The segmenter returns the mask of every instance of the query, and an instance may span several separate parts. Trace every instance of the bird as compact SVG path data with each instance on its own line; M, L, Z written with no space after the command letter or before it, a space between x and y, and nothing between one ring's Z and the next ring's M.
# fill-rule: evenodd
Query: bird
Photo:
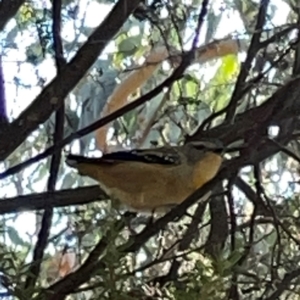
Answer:
M182 203L185 199L199 188L216 176L221 166L223 159L224 147L220 141L196 141L180 146L166 146L157 148L143 149L136 149L125 151L119 151L105 154L99 158L93 158L72 154L67 155L66 160L66 164L71 167L77 169L78 173L83 176L87 176L97 181L101 189L116 203L120 203L129 210L140 212L164 211Z

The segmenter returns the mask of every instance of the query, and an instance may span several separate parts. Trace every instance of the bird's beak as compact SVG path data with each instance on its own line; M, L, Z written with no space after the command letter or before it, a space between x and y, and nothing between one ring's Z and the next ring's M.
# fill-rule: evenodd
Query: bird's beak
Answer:
M242 146L237 146L233 147L235 146L230 147L226 147L225 151L223 152L228 153L235 152L243 150L247 148L247 146L245 145L240 145Z

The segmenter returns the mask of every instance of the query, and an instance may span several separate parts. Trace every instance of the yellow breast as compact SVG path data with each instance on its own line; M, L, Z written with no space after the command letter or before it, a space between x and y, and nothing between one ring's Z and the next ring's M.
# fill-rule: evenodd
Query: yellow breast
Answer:
M193 184L196 190L202 186L213 178L214 178L220 168L220 167L222 163L222 158L220 155L210 152L206 154L205 155L201 161L197 162L195 166L194 165L193 178Z

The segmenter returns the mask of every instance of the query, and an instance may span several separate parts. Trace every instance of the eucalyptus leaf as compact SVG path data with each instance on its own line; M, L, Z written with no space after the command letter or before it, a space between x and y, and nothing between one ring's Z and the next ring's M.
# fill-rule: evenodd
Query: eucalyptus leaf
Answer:
M121 41L119 45L118 46L119 51L125 55L125 57L128 56L133 55L136 51L138 48L141 41L141 36L131 36Z
M20 236L18 232L14 227L10 226L8 226L6 230L7 233L10 240L14 245L19 246L24 246L28 244L20 237Z

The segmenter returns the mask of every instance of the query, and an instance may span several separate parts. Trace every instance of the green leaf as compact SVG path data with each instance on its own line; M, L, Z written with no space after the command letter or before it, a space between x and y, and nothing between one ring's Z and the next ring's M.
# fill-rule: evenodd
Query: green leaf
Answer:
M230 271L231 268L234 267L241 258L242 257L242 253L240 251L236 250L237 251L234 251L230 254L228 258L225 262L225 269Z
M43 61L43 51L42 47L41 47L39 42L34 44L33 44L29 46L26 50L27 61L30 63L34 64L32 65L37 65Z
M199 83L195 77L190 74L185 74L184 78L182 80L183 85L185 89L186 95L188 97L195 97L197 94L199 90Z
M134 54L138 48L139 43L140 45L141 40L141 36L131 36L133 37L128 37L128 38L121 41L118 47L119 48L119 52L121 52L126 55L129 56Z
M30 20L34 18L34 11L32 6L27 3L23 5L22 5L19 10L19 22L23 23L27 23Z
M221 59L222 63L217 70L213 79L211 80L210 85L215 87L211 89L212 96L211 94L212 103L214 106L214 110L218 111L222 109L227 105L230 98L230 94L232 90L234 85L234 81L238 73L239 67L239 63L236 55L228 55Z
M14 227L8 226L7 229L7 233L9 238L13 244L18 246L22 246L26 245L26 243L20 236L18 232Z
M221 72L223 72L224 80L225 81L227 81L231 79L237 74L239 66L238 60L236 55L228 55L223 58L222 59L223 62L219 70Z

